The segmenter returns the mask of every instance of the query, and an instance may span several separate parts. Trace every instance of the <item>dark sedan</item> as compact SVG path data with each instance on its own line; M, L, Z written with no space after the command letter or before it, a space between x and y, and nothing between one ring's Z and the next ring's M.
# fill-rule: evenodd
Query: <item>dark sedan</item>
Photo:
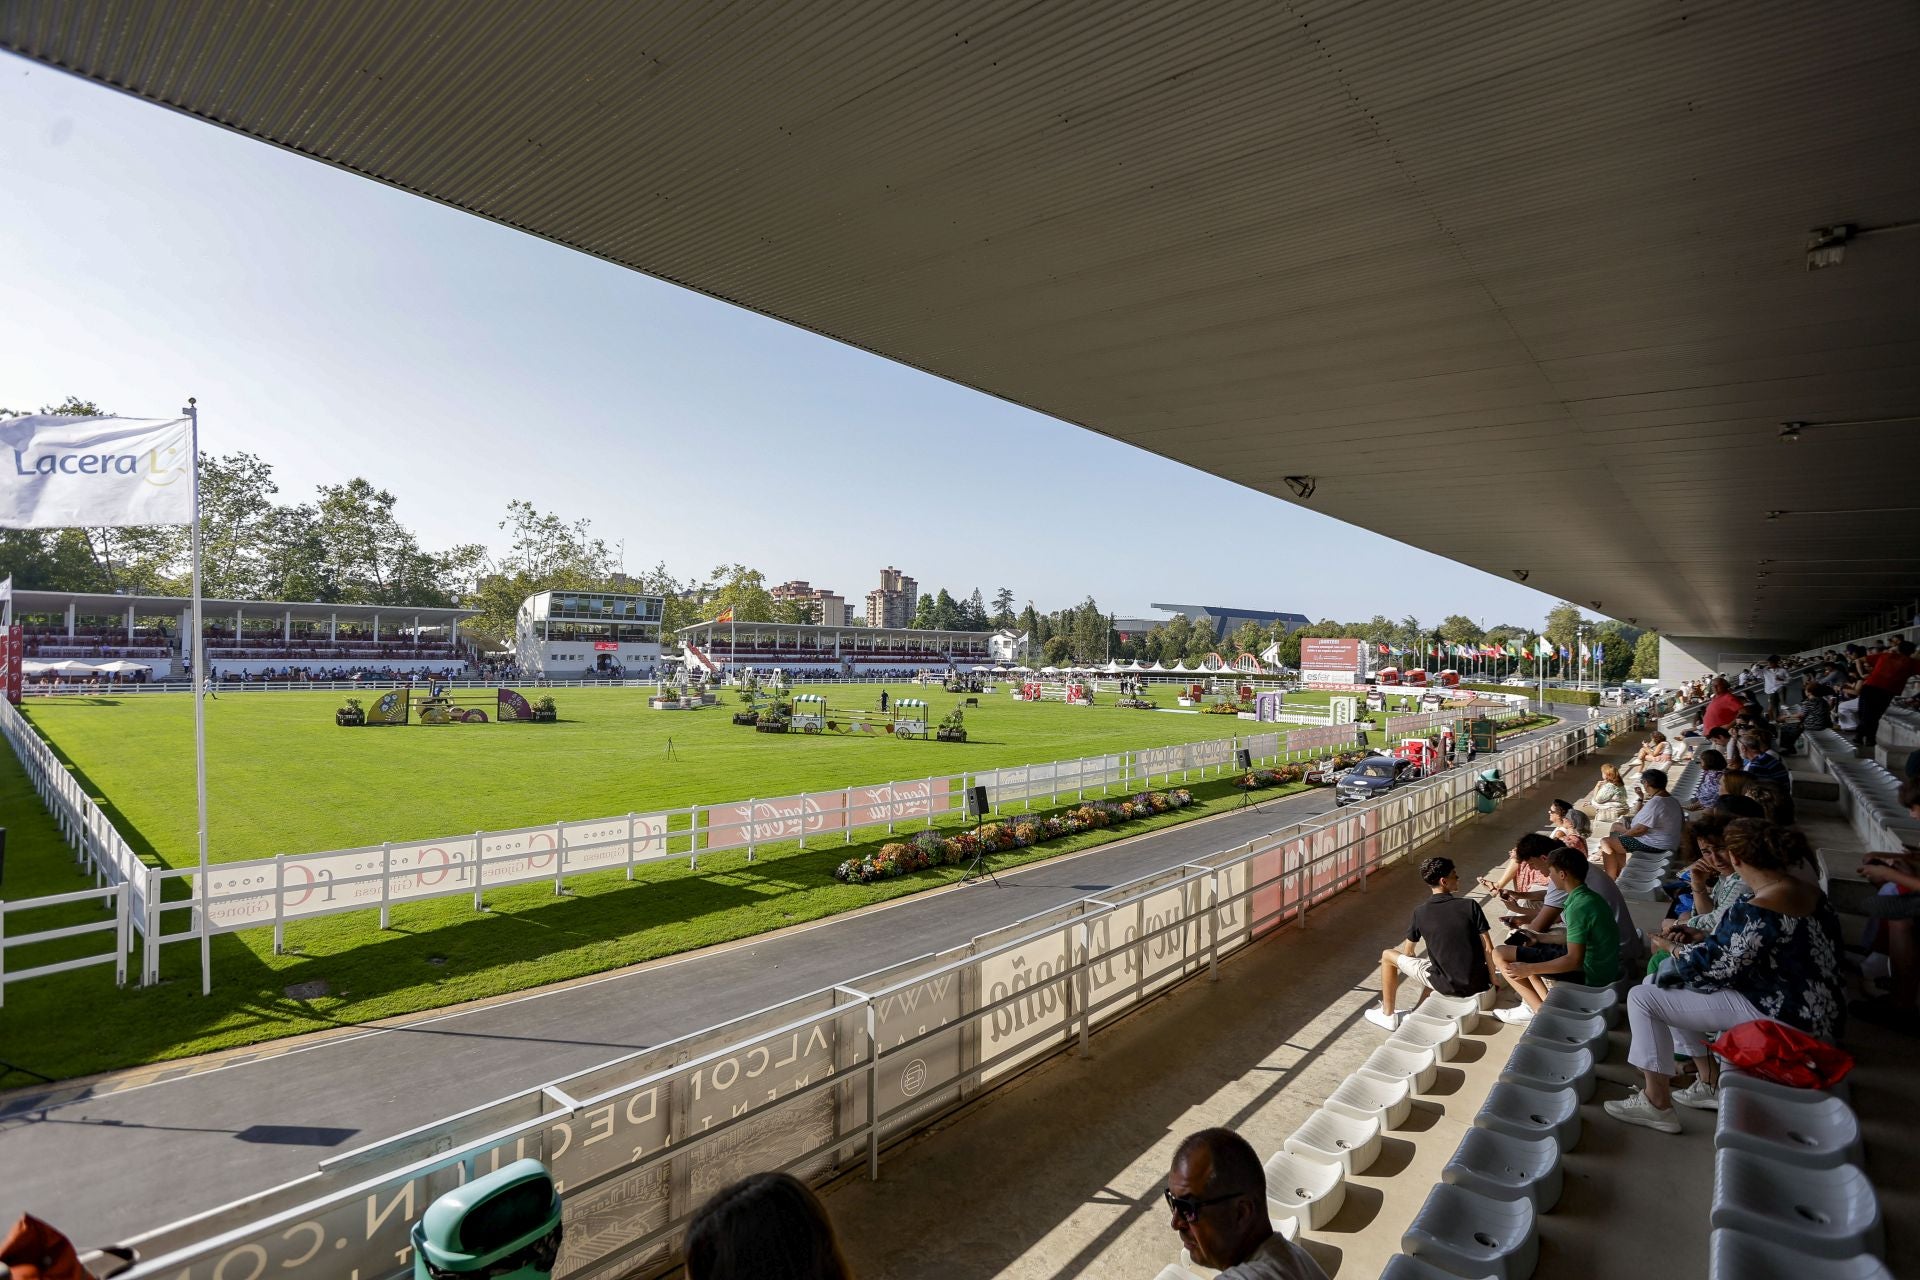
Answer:
M1403 782L1410 780L1414 766L1412 762L1387 756L1371 756L1362 760L1338 778L1335 787L1335 805L1339 806L1366 801L1385 794Z

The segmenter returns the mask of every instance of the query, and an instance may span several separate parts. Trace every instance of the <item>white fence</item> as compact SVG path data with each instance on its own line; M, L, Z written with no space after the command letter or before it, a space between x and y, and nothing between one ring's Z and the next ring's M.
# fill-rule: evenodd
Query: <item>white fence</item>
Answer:
M564 1198L565 1237L555 1274L565 1280L605 1280L666 1269L692 1209L714 1189L751 1172L781 1169L812 1180L862 1165L877 1178L883 1143L911 1133L1046 1056L1087 1046L1091 1032L1174 984L1216 970L1221 958L1290 922L1305 923L1314 905L1475 819L1474 774L1458 769L1374 803L1302 823L999 929L952 950L918 958L545 1084L322 1162L314 1174L128 1241L143 1258L126 1280L260 1275L386 1279L412 1275L408 1229L437 1195L522 1156L546 1162ZM1502 759L1509 785L1522 790L1588 753L1590 722L1512 746ZM1618 730L1625 716L1614 711L1603 721Z

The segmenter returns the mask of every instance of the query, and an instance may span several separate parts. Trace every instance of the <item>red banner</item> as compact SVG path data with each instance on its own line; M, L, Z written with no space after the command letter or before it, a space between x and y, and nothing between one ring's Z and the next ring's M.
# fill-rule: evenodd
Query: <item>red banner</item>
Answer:
M596 652L618 652L620 645L615 642L611 642L599 641L594 643L593 647Z
M23 625L15 624L8 628L4 638L0 640L0 678L4 679L5 696L8 702L15 705L20 704L22 697L24 650Z

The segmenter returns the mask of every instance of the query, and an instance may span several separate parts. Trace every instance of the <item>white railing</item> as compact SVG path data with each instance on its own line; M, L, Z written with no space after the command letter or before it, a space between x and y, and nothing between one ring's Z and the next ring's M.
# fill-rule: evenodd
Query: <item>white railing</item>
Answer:
M520 1157L545 1161L564 1197L565 1240L555 1276L642 1274L668 1266L701 1187L721 1185L753 1171L784 1170L812 1180L862 1165L877 1178L882 1149L1048 1056L1087 1048L1091 1032L1177 983L1216 971L1220 960L1288 923L1305 924L1312 908L1386 865L1452 833L1476 818L1473 772L1457 769L1375 803L1304 822L1010 925L943 953L930 954L533 1088L327 1160L311 1175L127 1241L142 1258L125 1280L174 1280L183 1275L357 1275L366 1280L411 1276L410 1225L437 1195ZM1623 728L1626 714L1618 712L1513 746L1502 759L1509 786L1520 791L1588 753L1594 724Z
M117 985L125 985L133 916L129 906L132 896L130 884L120 883L97 888L10 902L0 899L0 1005L4 1005L6 985L33 978L94 966L113 965ZM31 965L10 963L8 951L46 944L63 939L102 933L112 934L112 949ZM110 913L110 918L26 932L8 919L29 912L84 902L98 902Z

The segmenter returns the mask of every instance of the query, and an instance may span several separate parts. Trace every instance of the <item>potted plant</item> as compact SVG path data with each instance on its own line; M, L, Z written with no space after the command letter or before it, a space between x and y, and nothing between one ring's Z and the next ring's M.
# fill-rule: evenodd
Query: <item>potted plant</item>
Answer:
M543 696L532 703L533 720L537 722L551 722L556 720L557 714L555 705L551 696Z
M335 717L337 726L361 726L365 724L365 715L361 701L355 698L347 698L343 706L336 709Z

